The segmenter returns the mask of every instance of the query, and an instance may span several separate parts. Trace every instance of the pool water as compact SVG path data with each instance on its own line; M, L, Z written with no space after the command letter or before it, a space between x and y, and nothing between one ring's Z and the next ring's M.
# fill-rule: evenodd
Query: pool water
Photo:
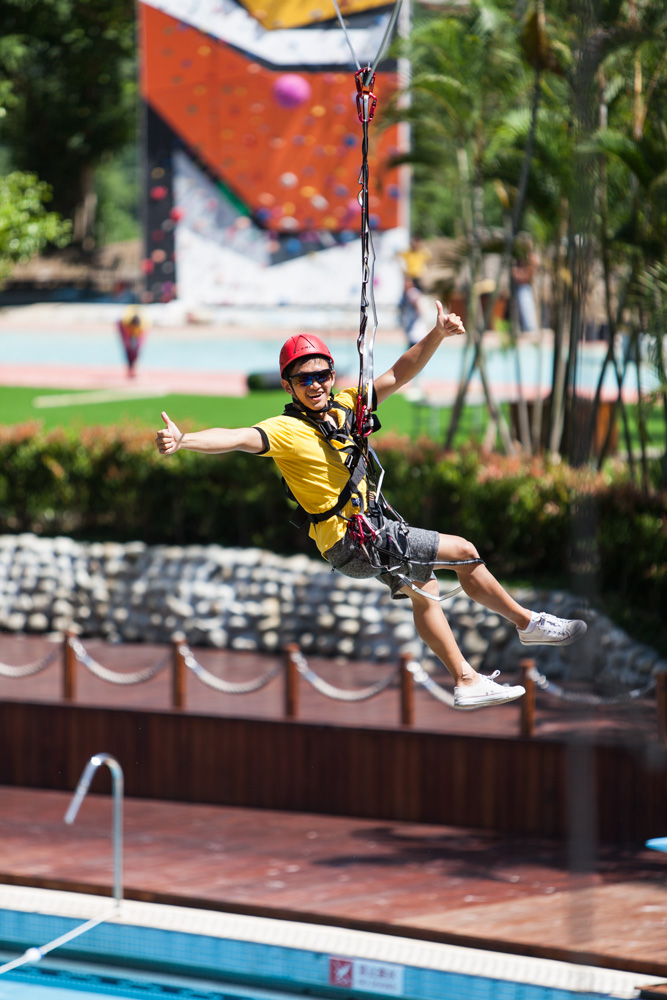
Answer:
M140 363L142 371L155 373L170 371L243 373L274 371L276 363L277 339L253 339L251 352L247 335L240 329L238 336L213 337L192 331L183 336L157 328L150 331L141 350ZM0 331L0 364L32 364L72 367L88 366L117 368L124 364L123 348L113 325L109 324L109 331L90 333L80 330L4 329ZM540 350L535 344L524 342L519 345L518 360L515 352L498 347L485 350L489 378L494 385L515 386L518 370L523 386L549 385L552 377L552 355L549 349ZM446 342L431 360L425 373L429 379L457 382L461 373L464 341L452 339ZM579 388L591 390L595 387L606 351L604 344L583 345L578 358L577 383ZM359 366L355 335L331 336L327 338L340 373L353 372ZM384 343L379 332L374 351L375 372L383 372L391 366L402 349L395 341ZM607 367L604 386L609 392L615 389L616 381L612 366ZM642 370L642 380L654 381L651 367ZM629 371L625 380L628 386L635 385L636 375ZM480 380L476 372L473 382Z
M296 995L257 988L250 988L233 984L173 976L166 976L156 973L148 974L111 967L101 967L78 963L53 960L33 966L26 966L0 977L0 1000L110 1000L121 997L137 1000L229 1000L299 1000ZM310 993L311 1000L315 1000L314 995Z

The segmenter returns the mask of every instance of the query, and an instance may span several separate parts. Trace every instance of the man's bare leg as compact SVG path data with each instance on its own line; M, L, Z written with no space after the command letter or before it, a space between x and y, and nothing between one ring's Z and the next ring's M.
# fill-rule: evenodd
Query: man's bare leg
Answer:
M443 663L453 678L457 686L476 683L479 675L466 660L458 645L440 604L407 587L401 589L412 601L415 626L420 637L428 647ZM439 590L436 580L425 583L415 583L416 587L437 597Z
M545 644L568 645L582 637L587 631L587 623L578 619L565 619L543 612L535 612L520 605L499 583L483 563L472 563L468 565L455 565L457 560L475 559L479 556L474 545L461 537L441 534L438 552L438 561L444 565L451 559L452 569L457 575L464 591L471 599L511 621L517 628L520 642L524 645Z
M521 629L525 629L531 621L531 611L519 605L494 577L483 563L462 566L452 566L464 591L469 597L490 610L503 616ZM441 534L437 560L441 564L451 561L480 558L474 545L463 538L458 536Z
M522 696L525 692L523 686L498 685L494 679L495 675L485 676L478 674L466 660L455 639L439 602L424 596L424 592L438 596L438 584L433 580L423 584L414 583L416 590L406 586L402 591L410 597L412 601L415 625L418 633L429 648L443 663L455 681L454 700L455 707L469 709L491 706L506 703Z

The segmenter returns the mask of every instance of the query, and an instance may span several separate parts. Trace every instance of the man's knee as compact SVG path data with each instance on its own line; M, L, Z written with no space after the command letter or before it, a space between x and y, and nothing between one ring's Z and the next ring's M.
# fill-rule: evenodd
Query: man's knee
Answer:
M439 607L438 604L424 595L428 594L435 598L439 598L439 586L436 579L431 579L425 582L419 582L413 581L413 587L405 586L401 591L411 598L415 609L423 610L429 607Z
M443 560L451 559L452 563L480 559L477 548L473 543L462 537L456 536L455 537L449 536L445 545L446 551L442 553Z

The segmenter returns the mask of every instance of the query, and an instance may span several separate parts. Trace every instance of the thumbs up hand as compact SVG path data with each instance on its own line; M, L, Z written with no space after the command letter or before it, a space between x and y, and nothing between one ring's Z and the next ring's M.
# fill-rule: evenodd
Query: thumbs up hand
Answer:
M158 431L156 438L156 444L158 449L162 454L169 455L175 453L180 447L183 438L183 434L172 420L168 417L167 413L163 411L161 415L166 427Z

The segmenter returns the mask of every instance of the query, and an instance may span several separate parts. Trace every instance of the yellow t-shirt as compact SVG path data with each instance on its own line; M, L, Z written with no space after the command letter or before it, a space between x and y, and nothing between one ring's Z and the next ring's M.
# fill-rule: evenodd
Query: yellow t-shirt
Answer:
M432 257L431 251L425 248L411 248L400 253L403 263L404 274L411 279L418 279L423 276L427 266Z
M311 423L293 417L281 415L270 418L255 425L263 436L267 447L260 454L273 459L298 503L310 514L321 513L335 506L340 494L348 482L349 474L344 462L349 452L341 451L345 443L334 440L328 443ZM344 536L347 526L346 519L357 511L350 500L338 514L311 526L309 533L323 555ZM335 401L347 409L355 409L358 393L357 388L350 388L337 393ZM342 427L345 414L341 411L333 407L330 412ZM367 490L365 478L358 486L365 507Z

